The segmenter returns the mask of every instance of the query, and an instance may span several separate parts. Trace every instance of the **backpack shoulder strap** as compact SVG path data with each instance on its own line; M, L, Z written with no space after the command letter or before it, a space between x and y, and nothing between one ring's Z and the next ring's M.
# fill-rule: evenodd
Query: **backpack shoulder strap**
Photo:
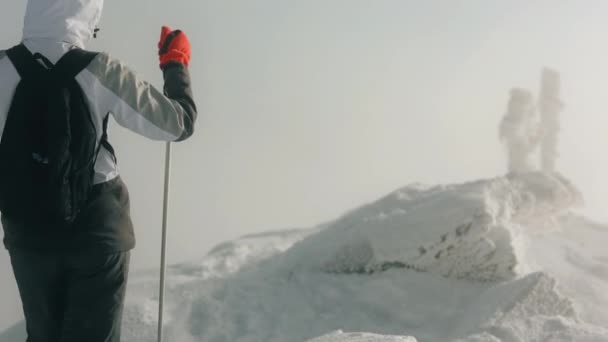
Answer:
M86 51L78 48L76 48L69 51L58 61L53 69L53 73L57 80L61 82L71 81L83 70L87 67L98 54L98 53Z
M35 77L45 72L47 70L37 62L31 52L26 48L24 44L20 44L6 51L7 55L22 79L28 78Z
M53 69L55 79L61 83L70 82L81 72L86 68L99 53L87 51L79 48L75 48L67 52L57 63ZM102 124L102 135L99 147L98 148L97 155L99 153L99 149L103 146L111 155L116 164L116 158L114 149L108 140L107 130L109 115L106 115Z

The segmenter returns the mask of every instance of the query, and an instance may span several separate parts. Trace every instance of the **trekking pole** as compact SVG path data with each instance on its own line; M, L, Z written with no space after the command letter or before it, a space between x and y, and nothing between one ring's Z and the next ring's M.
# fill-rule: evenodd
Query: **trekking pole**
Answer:
M160 281L159 290L158 333L158 342L163 342L163 317L164 307L165 285L166 261L167 224L168 220L169 191L170 185L171 161L171 142L166 142L165 163L164 191L163 204L162 233L161 250Z

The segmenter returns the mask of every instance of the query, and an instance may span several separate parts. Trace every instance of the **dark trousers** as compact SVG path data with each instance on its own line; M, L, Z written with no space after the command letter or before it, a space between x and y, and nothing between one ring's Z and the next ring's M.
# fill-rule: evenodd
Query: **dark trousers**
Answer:
M14 249L9 252L23 306L28 337L26 342L120 342L121 323L128 272L130 253L75 255L64 255L34 252Z

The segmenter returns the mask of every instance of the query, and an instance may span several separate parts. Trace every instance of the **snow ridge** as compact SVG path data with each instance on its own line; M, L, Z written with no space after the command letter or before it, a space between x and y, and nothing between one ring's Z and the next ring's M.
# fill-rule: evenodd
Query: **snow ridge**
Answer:
M542 250L568 264L572 253L563 254L559 241L575 242L573 236L562 237L563 231L594 231L594 241L608 236L608 228L573 218L569 211L582 203L582 195L560 175L527 174L510 176L460 185L428 187L420 185L407 187L351 212L320 230L292 234L280 233L241 239L217 248L201 264L203 269L215 269L215 277L207 277L204 272L188 281L173 284L171 292L173 320L167 326L167 338L177 341L299 342L350 341L512 342L569 341L597 342L608 340L608 330L581 320L581 302L591 302L586 298L574 297L581 291L561 286L566 276L545 266L548 259L535 251ZM154 341L154 326L134 324L129 331L133 333L129 341ZM208 265L223 265L230 259L234 267L209 268ZM379 333L347 333L336 329ZM134 337L144 331L148 332L146 337ZM139 303L140 313L146 311ZM139 305L132 303L130 310Z
M418 185L402 189L370 205L343 217L332 227L303 242L294 248L294 263L302 265L302 260L308 260L308 267L334 273L375 273L394 268L409 269L437 274L450 278L483 281L501 281L516 278L523 257L520 240L522 225L533 225L534 229L546 229L552 225L552 217L569 209L582 202L582 195L567 181L558 175L528 174L500 178L457 186L428 188Z
M348 341L375 342L416 341L445 342L608 342L608 263L608 252L605 247L608 228L571 213L582 201L582 196L570 182L556 174L533 173L514 175L459 185L429 187L421 185L408 186L374 202L352 211L331 223L311 230L278 232L246 237L218 246L201 261L171 266L168 289L166 340L185 342L211 341L216 342L335 342ZM141 274L131 282L125 314L124 339L131 342L155 342L156 280L148 274ZM16 327L0 337L0 342L16 342Z

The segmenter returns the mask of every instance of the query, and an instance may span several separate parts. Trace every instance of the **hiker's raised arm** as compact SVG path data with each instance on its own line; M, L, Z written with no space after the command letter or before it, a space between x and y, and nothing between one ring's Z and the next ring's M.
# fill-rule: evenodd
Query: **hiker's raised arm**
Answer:
M97 99L92 105L97 107L95 112L102 113L111 113L120 125L150 139L165 141L178 141L185 140L193 134L194 126L197 116L196 106L192 95L190 75L187 67L190 58L188 41L185 35L180 30L178 34L167 33L163 30L164 35L159 43L159 52L165 83L163 92L141 78L123 63L105 54L100 54L78 77L83 78L81 84L89 85L89 89L84 90L90 97ZM164 46L167 53L160 53Z

